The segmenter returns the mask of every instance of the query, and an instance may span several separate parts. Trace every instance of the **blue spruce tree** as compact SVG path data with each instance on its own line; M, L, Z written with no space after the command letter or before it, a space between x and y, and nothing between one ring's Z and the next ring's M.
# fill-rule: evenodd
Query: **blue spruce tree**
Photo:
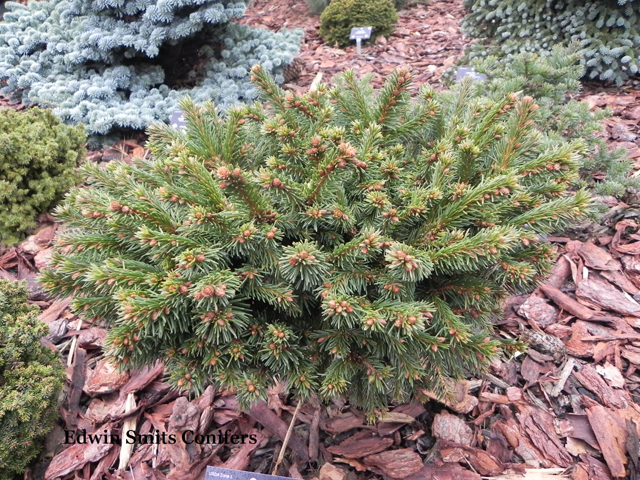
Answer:
M222 108L255 98L257 93L249 78L249 69L258 62L282 81L282 68L291 63L299 48L300 32L272 32L231 23L244 15L245 3L239 0L47 0L23 5L8 1L8 10L0 27L0 68L1 92L25 103L51 108L67 123L83 123L91 135L104 135L119 129L143 129L155 121L165 121L176 108L178 99L188 93L196 102L212 100Z
M463 22L463 28L466 34L481 40L471 47L470 53L472 57L501 54L507 57L518 52L539 52L548 55L555 45L567 46L577 42L587 78L622 84L628 78L638 73L640 66L640 2L636 0L565 0L561 1L543 0L527 0L519 2L511 0L464 0L463 4L469 11Z

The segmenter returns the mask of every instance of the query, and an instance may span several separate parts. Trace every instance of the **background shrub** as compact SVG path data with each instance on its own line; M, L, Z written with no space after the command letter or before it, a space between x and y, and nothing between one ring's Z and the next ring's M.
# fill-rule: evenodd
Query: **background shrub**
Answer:
M464 0L464 7L471 10L463 22L463 29L466 34L483 40L470 48L473 56L484 56L491 54L501 56L524 51L549 53L554 45L568 46L571 42L579 42L582 61L586 68L585 72L588 78L610 81L620 84L631 75L638 73L640 49L640 3L633 0L608 1L592 0L588 1L572 0L553 2L545 0L528 0L518 3L511 0Z
M5 83L1 91L29 104L51 107L65 122L85 124L88 134L103 135L118 129L143 129L155 121L167 121L177 106L177 100L187 92L198 101L213 99L222 107L255 98L257 94L248 79L248 71L255 63L261 63L280 80L283 67L291 63L299 48L300 32L274 32L238 25L231 21L243 15L245 7L243 1L229 0L130 1L110 0L44 0L24 5L8 2L9 10L0 26L0 79Z
M40 339L48 333L48 326L38 319L39 308L27 304L28 291L24 284L0 279L0 439L0 478L9 479L22 472L29 463L35 458L42 448L41 442L53 425L53 421L57 416L57 397L63 383L64 371L58 355L40 344Z
M321 18L320 34L328 45L338 44L341 48L354 43L348 38L352 27L369 26L373 27L372 40L380 35L390 36L398 19L392 0L333 0L323 12Z
M18 240L22 234L34 226L37 215L48 211L70 188L78 183L79 178L75 170L84 157L83 145L86 139L83 128L65 126L48 110L34 108L26 111L18 112L11 109L0 109L0 243L12 244Z
M428 389L443 392L449 379L482 372L498 345L488 337L499 301L506 293L529 290L548 268L552 251L537 234L552 231L583 215L590 200L583 190L567 195L567 186L577 174L577 156L583 144L547 136L535 127L537 107L532 98L509 94L494 101L478 95L471 81L452 92L437 93L427 85L410 98L411 76L405 69L392 74L377 96L368 82L347 71L332 90L325 86L301 96L282 91L259 66L252 71L266 103L229 110L229 115L221 119L213 106L186 104L187 132L154 127L150 143L154 160L131 165L111 163L106 169L86 165L93 187L74 191L57 213L69 228L61 234L50 268L40 280L55 295L76 294L73 305L79 313L110 325L106 353L120 365L142 365L165 358L172 385L200 392L209 381L236 388L239 400L245 405L263 396L276 379L285 380L296 395L348 396L352 403L370 412Z
M320 15L329 4L331 0L305 0L312 14ZM394 6L396 10L400 10L407 6L408 4L413 3L428 3L429 0L393 0Z
M623 148L610 149L603 135L604 129L601 120L610 116L610 112L598 109L592 112L586 102L571 99L571 96L579 92L581 85L579 79L584 75L584 66L580 63L581 53L579 45L573 44L568 47L555 47L549 55L527 52L501 58L493 56L487 58L477 57L471 60L470 64L478 72L486 74L488 79L481 90L482 94L496 99L509 92L520 91L535 98L540 106L539 126L551 135L555 135L570 141L579 139L585 143L585 149L580 155L580 176L575 183L575 187L587 187L597 194L610 195L622 198L630 188L640 189L640 180L636 177L631 177L632 162L628 157L627 150ZM605 174L604 180L594 180L595 173Z
M316 15L320 15L329 4L331 0L306 0L306 2L312 14Z
M396 10L400 10L411 4L415 3L419 3L428 4L430 0L394 0L394 5L396 9Z

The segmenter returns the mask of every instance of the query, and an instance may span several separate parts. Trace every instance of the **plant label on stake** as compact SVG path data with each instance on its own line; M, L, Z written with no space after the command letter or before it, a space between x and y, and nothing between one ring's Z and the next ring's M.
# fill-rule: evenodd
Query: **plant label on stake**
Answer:
M370 39L372 31L372 27L352 27L350 34L350 40L356 40L357 50L357 54L361 56L361 43L363 39L365 40Z
M185 131L186 127L186 123L184 119L184 115L182 111L178 110L177 110L172 113L170 120L170 126L177 129Z
M285 477L275 476L258 473L242 471L222 468L207 466L205 480L281 480L291 480Z
M469 77L473 80L482 81L486 81L488 77L484 74L476 72L473 67L462 66L457 69L456 74L456 81L458 82L464 78Z

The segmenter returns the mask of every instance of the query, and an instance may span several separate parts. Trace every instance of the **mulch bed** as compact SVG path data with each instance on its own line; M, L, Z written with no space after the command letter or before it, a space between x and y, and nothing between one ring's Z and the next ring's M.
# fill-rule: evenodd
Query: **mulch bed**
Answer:
M357 55L355 45L342 49L325 44L318 34L320 24L319 17L311 14L305 0L255 0L240 23L269 28L273 30L302 28L306 34L298 58L304 62L304 67L299 79L289 87L296 89L308 87L320 71L324 81L329 82L334 75L350 68L360 74L373 74L372 82L373 86L380 86L388 74L400 66L411 66L417 84L429 82L441 86L440 77L461 55L469 41L463 38L458 22L463 16L462 2L458 0L436 0L426 3L410 3L405 10L399 12L399 22L393 34L387 40L383 37L363 43L361 55Z
M636 85L640 82L634 81L620 88L610 87L594 84L587 84L581 93L574 97L587 102L592 110L596 108L608 108L612 114L612 118L605 120L606 134L611 148L623 147L628 150L628 155L634 162L634 171L640 170L640 101L640 91Z
M572 480L637 478L640 425L640 303L640 225L623 204L613 208L603 222L610 234L584 242L551 236L559 254L550 278L532 294L508 298L495 334L508 338L520 338L530 344L526 355L493 361L488 375L451 385L453 394L450 398L395 406L377 425L367 425L361 412L337 400L327 406L312 402L301 406L279 475L336 480L370 478L424 480L477 480L512 472L554 476L564 471ZM43 308L41 319L49 324L51 333L42 341L61 352L68 365L68 381L59 424L49 436L44 461L26 478L65 479L201 479L206 465L271 473L296 406L283 387L270 390L268 403L259 404L246 414L238 414L234 392L209 390L194 400L171 390L162 377L162 365L136 372L119 373L101 359L106 330L82 321L68 310L69 300L45 301L35 287L31 298ZM17 248L10 249L0 257L0 273L29 279L32 272L46 260L55 228L52 224ZM64 430L117 434L134 429L139 434L177 434L177 444L115 445L101 443L63 446ZM188 445L179 440L181 433L185 431L217 435L218 431L256 436L256 444L232 445Z
M452 384L450 398L395 406L379 423L367 426L362 413L339 400L326 405L308 401L296 414L295 427L277 474L297 478L328 480L390 479L429 480L530 479L638 479L640 437L640 278L640 214L625 204L603 197L611 209L598 226L579 240L550 237L558 252L553 274L534 293L508 299L495 335L528 341L528 352L515 358L495 360L486 376ZM51 215L42 215L38 233L16 247L0 249L0 277L28 280L32 293L30 301L42 307L41 319L50 326L50 334L42 342L61 352L67 367L67 384L58 424L48 437L41 461L25 474L26 479L146 480L202 479L207 465L271 474L297 405L282 386L269 392L269 400L240 415L233 392L209 389L200 397L191 399L171 390L163 378L162 366L120 374L101 359L106 330L81 320L69 310L69 300L47 300L36 282L36 272L47 264L56 227ZM300 56L303 66L299 78L285 87L304 91L321 72L325 82L346 68L370 74L378 86L396 66L410 65L419 83L427 81L441 88L441 74L457 60L467 42L456 25L463 14L460 0L413 4L400 13L400 24L391 38L366 44L360 57L353 46L343 50L324 45L317 34L319 23L302 0L255 0L242 22L274 29L304 27L306 36ZM606 123L610 144L626 147L640 168L638 133L640 91L631 85L619 90L589 85L579 97L596 107L610 106L615 116ZM142 435L178 434L177 444L104 444L64 445L64 429L103 434L133 430ZM256 443L207 445L187 444L179 440L183 431L215 435L229 430L228 435L255 435ZM142 138L133 138L90 157L96 161L130 161L131 157L146 155Z

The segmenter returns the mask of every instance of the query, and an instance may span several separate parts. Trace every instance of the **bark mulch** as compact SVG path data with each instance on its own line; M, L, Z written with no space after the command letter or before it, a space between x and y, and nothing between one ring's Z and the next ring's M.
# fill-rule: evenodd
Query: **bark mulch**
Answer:
M320 71L324 82L329 82L334 75L350 68L360 74L373 74L372 84L380 87L387 75L400 66L411 66L417 84L429 82L441 86L440 77L460 56L468 42L462 35L458 23L464 14L461 0L436 0L426 3L409 3L405 9L399 12L399 22L393 34L387 39L382 37L363 43L361 56L357 55L355 44L344 49L326 45L318 34L320 23L319 17L311 14L305 0L254 0L246 15L239 23L276 30L302 28L305 34L299 57L304 66L299 79L286 86L295 89L306 89Z
M608 234L582 242L560 237L549 238L557 247L558 257L551 276L532 294L507 299L496 333L502 337L522 339L529 344L528 352L515 358L494 360L488 375L451 385L452 397L396 406L376 425L367 425L361 412L337 400L327 406L312 402L301 405L279 474L296 478L351 480L370 478L422 480L513 478L502 474L526 473L528 478L555 478L590 479L637 478L640 426L640 302L640 222L623 204L612 209L602 222ZM42 342L61 352L67 364L68 383L60 412L60 421L47 440L48 452L29 478L62 479L201 479L206 465L271 473L296 406L283 387L270 390L268 403L257 404L248 414L239 414L233 392L210 389L194 400L171 390L163 378L162 364L142 371L118 373L101 356L106 330L84 322L68 310L69 300L45 300L35 284L31 299L43 308L41 319L50 326L50 333ZM0 273L29 279L50 253L50 245L56 226L50 225L21 245L0 255ZM153 444L139 445L107 444L63 445L65 429L107 435L132 430L143 435L177 434L176 445ZM240 445L188 445L179 438L187 430L203 434L255 434L257 443Z

